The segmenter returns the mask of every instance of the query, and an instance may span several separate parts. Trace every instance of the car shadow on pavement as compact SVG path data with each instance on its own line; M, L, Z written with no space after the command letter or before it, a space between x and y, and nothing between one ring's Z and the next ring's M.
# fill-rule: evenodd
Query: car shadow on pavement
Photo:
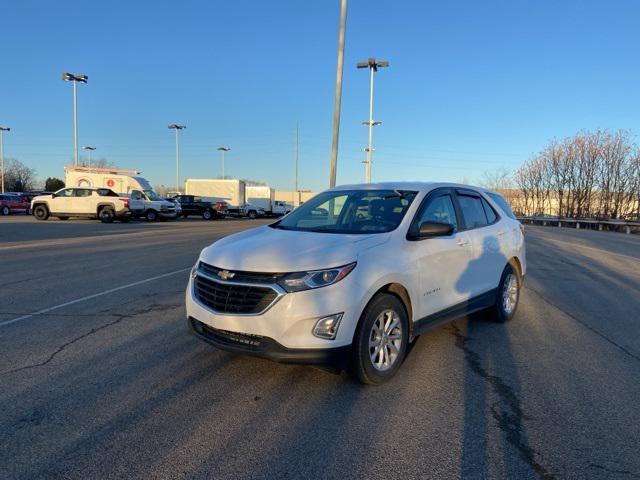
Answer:
M455 338L455 345L464 354L464 430L460 474L460 478L517 477L534 476L547 479L550 475L539 462L540 455L530 445L524 422L527 418L520 398L521 389L518 368L512 350L509 335L509 323L498 323L490 310L484 310L455 321L446 327ZM509 260L502 254L498 237L488 236L484 238L481 255L470 262L456 284L456 289L463 294L465 286L477 284L483 275L494 276L495 272L487 272L487 266L507 265ZM502 292L499 288L496 292L496 301L502 301ZM502 461L497 457L502 453ZM499 434L494 434L497 427Z

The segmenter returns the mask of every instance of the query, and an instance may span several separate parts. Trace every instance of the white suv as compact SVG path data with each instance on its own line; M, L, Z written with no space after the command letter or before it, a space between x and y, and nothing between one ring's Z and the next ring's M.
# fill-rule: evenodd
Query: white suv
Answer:
M186 294L187 317L194 334L220 348L289 363L309 363L340 369L349 366L357 378L366 383L378 384L390 378L401 365L409 344L418 335L468 313L490 308L497 321L505 322L514 316L526 267L524 238L521 226L500 194L479 188L450 183L400 183L341 186L319 194L277 222L226 237L204 249L192 270Z
M31 207L34 217L38 220L46 220L52 215L62 220L66 220L70 217L98 218L104 223L112 223L115 219L125 222L129 221L131 214L129 207L129 199L120 197L117 193L107 188L64 188L54 193L36 196L31 203Z

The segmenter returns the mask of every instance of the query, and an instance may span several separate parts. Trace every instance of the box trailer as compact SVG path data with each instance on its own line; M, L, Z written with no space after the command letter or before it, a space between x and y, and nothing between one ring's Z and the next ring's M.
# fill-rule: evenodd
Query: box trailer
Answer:
M275 200L275 189L268 186L247 186L245 191L246 193L246 202L253 206L264 209L265 215L270 216L278 216L288 214L293 208L293 206L284 202Z
M208 201L214 202L223 201L228 204L227 213L233 216L247 216L254 218L261 214L261 209L247 204L245 194L245 182L241 180L231 179L187 179L185 182L185 194L198 196Z

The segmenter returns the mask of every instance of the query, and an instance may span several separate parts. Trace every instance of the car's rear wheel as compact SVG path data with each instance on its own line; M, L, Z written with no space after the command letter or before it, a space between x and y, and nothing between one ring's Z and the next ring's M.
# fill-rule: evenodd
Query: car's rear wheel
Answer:
M390 379L397 371L401 365L406 354L409 335L409 323L407 314L403 304L397 297L389 294L377 294L368 305L362 315L354 339L351 369L355 377L363 383L372 384L380 384Z
M154 210L148 210L146 213L146 217L147 221L151 222L155 222L158 218L157 212Z
M248 212L248 216L250 219L254 219L258 216L257 215L256 211L252 210Z
M2 214L2 215L6 216L10 214L10 210L8 206L5 205L4 207L3 205L0 211Z
M502 323L506 322L512 319L516 312L519 301L521 284L521 279L516 269L509 263L503 271L500 282L497 290L496 303L491 309L492 317L495 321Z
M104 223L111 223L114 221L115 217L115 213L113 209L109 207L104 207L98 212L98 216L101 222Z
M48 208L44 205L37 205L34 209L33 214L36 219L39 220L43 221L48 219L49 215L49 213Z

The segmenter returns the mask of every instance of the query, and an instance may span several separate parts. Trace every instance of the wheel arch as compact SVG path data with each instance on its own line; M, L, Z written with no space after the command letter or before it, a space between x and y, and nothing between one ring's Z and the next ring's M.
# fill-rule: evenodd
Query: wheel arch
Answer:
M410 327L409 335L412 336L413 326L413 306L409 292L401 283L395 282L389 282L380 287L371 294L360 313L360 321L364 312L377 295L383 293L392 295L398 298L403 305L406 311L409 323L409 329ZM357 329L354 329L354 336Z

